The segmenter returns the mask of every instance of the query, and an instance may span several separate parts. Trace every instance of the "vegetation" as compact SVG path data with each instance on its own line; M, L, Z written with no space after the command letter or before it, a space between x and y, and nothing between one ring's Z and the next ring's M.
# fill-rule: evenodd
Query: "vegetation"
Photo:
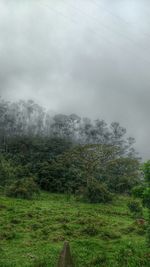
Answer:
M36 183L32 177L28 177L30 178L21 179L14 181L11 185L7 187L6 191L6 195L12 197L14 197L26 199L32 199L34 196L35 195L39 193L39 191L38 187Z
M143 211L141 203L139 200L132 200L128 203L128 207L130 211L134 216L135 217L141 218L143 214Z
M88 196L91 196L89 184L102 191L103 187L104 193L108 190L108 197L112 193L129 193L134 186L139 184L140 180L139 169L139 161L136 153L133 147L134 139L126 137L126 130L114 121L109 127L103 120L97 120L93 122L86 118L81 118L74 114L68 116L60 114L53 117L41 107L32 101L21 101L17 103L11 103L1 100L0 103L0 186L6 187L10 186L8 192L17 185L23 189L24 186L19 185L20 181L25 184L24 180L30 177L35 177L37 184L40 188L51 192L70 193L82 192ZM26 195L22 189L23 197L28 197L28 192ZM104 199L100 196L99 201ZM15 196L21 195L21 189L20 193ZM28 191L26 184L26 191Z
M73 196L68 200L67 195L61 194L54 194L41 192L37 199L27 200L5 197L2 193L0 197L0 266L6 267L30 267L45 266L55 267L61 250L63 245L64 240L68 240L71 246L73 257L77 267L94 266L120 267L120 262L122 266L136 267L148 267L150 259L150 249L145 245L146 227L146 220L142 221L131 216L127 206L130 199L128 196L117 196L110 204L90 204L82 202L77 202ZM144 210L144 219L148 216L146 208Z
M134 139L126 137L126 130L114 121L109 127L103 120L92 121L73 114L68 116L60 114L53 117L41 107L32 101L11 103L1 100L0 105L0 211L0 266L6 267L33 266L31 267L55 266L60 248L64 240L69 240L73 249L74 258L77 266L112 266L117 267L121 265L130 267L149 266L149 249L145 241L147 232L148 245L150 245L150 217L148 220L147 208L150 209L150 170L150 162L145 163L141 172L141 162L134 148Z
M120 126L118 122L113 122L109 125L103 120L98 119L92 122L89 118L81 118L75 114L67 115L62 114L58 114L52 117L51 115L40 106L31 100L27 101L22 100L16 103L11 103L4 100L0 98L0 135L1 151L7 151L10 149L10 145L8 149L8 144L10 137L18 140L18 137L23 137L25 144L28 137L34 137L34 142L31 143L33 150L34 145L40 147L40 140L38 140L38 137L46 138L45 146L48 141L48 147L50 145L48 139L55 138L70 140L76 143L85 144L99 144L112 145L120 148L120 154L130 158L136 156L136 152L133 145L135 141L134 139L126 135L126 129ZM55 142L51 146L55 147ZM16 148L11 145L11 148L15 149ZM61 152L61 149L58 151Z
M129 193L135 185L140 184L139 167L139 163L137 159L124 158L120 157L120 149L111 145L97 144L76 145L63 139L55 138L49 138L45 139L38 137L38 139L31 137L25 138L20 137L9 139L7 145L7 152L1 153L0 185L7 189L7 192L16 186L20 187L19 183L25 183L24 189L28 190L27 186L29 177L34 177L38 187L47 191L63 193L84 194L92 198L92 194L103 190L103 194L99 197L99 201L109 201L111 193ZM31 194L30 189L28 193L24 194L22 189L23 196ZM10 189L8 191L8 184ZM27 184L25 181L27 178Z
M90 203L106 203L112 200L112 195L108 190L105 184L102 184L96 181L93 181L89 183L85 191L85 196Z
M144 164L143 169L145 177L145 181L147 185L147 186L143 194L143 202L145 206L149 209L149 218L148 222L147 237L147 241L149 248L150 246L150 161L148 161Z

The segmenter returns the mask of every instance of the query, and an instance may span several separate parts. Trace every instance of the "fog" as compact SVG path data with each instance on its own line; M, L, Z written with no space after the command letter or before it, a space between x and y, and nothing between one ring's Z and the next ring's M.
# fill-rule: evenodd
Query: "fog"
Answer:
M72 1L74 0L19 0L0 0L0 94L3 98L14 101L31 98L48 109L53 113L76 113L82 116L87 116L93 119L99 118L105 120L109 123L112 121L119 121L121 125L126 127L129 135L135 137L136 141L136 147L145 160L150 158L150 141L149 137L150 127L149 121L150 107L149 101L150 97L150 77L149 73L150 65L150 2L147 0L80 0Z

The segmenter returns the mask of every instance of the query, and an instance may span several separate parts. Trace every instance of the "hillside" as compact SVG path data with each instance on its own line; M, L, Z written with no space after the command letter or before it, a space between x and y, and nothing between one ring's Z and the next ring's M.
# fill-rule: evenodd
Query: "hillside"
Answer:
M134 267L149 266L150 256L150 250L146 249L145 238L145 226L137 220L133 219L127 208L128 197L119 196L110 204L87 204L77 201L72 197L70 198L64 195L56 194L41 193L37 200L27 200L15 199L6 197L1 194L0 199L0 267L45 267L43 266L55 267L59 253L63 245L64 240L69 240L76 267L100 266L115 267L125 266Z

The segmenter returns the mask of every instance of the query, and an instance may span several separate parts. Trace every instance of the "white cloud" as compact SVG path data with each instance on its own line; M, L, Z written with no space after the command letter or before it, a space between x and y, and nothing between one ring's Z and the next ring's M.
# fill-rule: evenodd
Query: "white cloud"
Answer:
M127 127L129 133L135 137L137 141L137 148L145 158L150 157L150 153L148 150L150 143L148 133L150 131L149 120L150 107L149 102L150 92L149 88L150 80L149 74L150 60L150 44L149 15L147 10L150 6L149 0L135 0L131 1L127 0L104 0L100 2L96 0L82 0L78 1L68 0L59 0L55 1L45 0L32 0L20 1L0 0L0 92L2 96L14 100L22 98L32 98L48 108L57 112L68 113L76 112L80 115L95 118L100 117L106 119L109 123L113 120L118 120L123 126Z

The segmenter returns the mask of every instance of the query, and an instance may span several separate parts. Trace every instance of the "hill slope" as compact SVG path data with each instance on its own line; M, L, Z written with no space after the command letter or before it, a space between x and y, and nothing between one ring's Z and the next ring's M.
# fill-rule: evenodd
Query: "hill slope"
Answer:
M125 266L134 267L149 266L150 258L150 250L146 249L144 225L140 225L140 223L132 218L128 211L127 207L128 197L117 197L112 204L85 204L74 200L73 198L67 200L67 196L53 194L41 193L40 197L36 200L29 201L25 200L8 198L1 195L0 198L0 266L3 267L45 267L43 266L55 267L59 253L62 247L64 240L69 240L72 249L72 253L77 267L99 266L116 267Z

